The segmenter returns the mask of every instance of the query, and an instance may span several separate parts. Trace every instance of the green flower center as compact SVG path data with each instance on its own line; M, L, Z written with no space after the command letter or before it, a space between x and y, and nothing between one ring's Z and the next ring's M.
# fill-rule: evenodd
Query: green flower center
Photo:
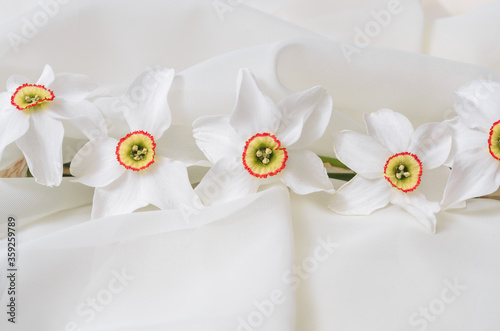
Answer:
M242 156L242 160L245 168L251 175L260 178L265 178L269 176L274 176L283 170L286 164L287 156L286 148L280 147L281 143L275 136L268 133L259 133L247 140Z
M388 160L384 168L384 174L386 179L390 182L392 186L404 192L408 192L412 191L418 187L421 181L422 171L422 164L416 155L406 152L393 155Z
M491 155L496 159L500 161L500 120L493 124L490 130L489 141L489 150Z
M135 171L144 170L154 163L155 159L155 149L156 145L153 136L146 132L142 131L135 131L122 138L117 145L116 152L118 162L126 168Z
M52 91L46 88L42 85L28 84L24 84L18 88L11 98L11 104L15 106L19 110L23 111L30 108L34 109L36 106L44 104L53 100L55 97Z

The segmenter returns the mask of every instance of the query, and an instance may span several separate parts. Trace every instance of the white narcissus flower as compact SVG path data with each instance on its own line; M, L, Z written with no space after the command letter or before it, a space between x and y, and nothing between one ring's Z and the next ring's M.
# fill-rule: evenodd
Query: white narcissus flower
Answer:
M306 148L324 134L332 113L332 101L323 88L316 87L287 97L276 104L259 90L257 83L248 69L241 69L238 76L236 105L231 115L218 115L202 117L193 123L195 139L199 147L214 165L195 189L205 205L234 199L257 191L260 185L277 181L281 181L298 194L306 194L323 190L334 190L322 162L318 156Z
M498 190L500 183L500 83L485 81L475 81L458 90L455 94L455 106L458 117L452 123L454 138L452 170L442 203L444 209L457 207L459 203L471 198L490 194Z
M430 231L434 233L436 229L436 213L440 211L440 202L450 170L444 165L449 155L452 142L448 126L441 123L430 123L422 125L416 131L405 116L387 109L383 109L374 113L365 114L364 118L367 128L368 136L349 131L343 131L335 137L335 151L339 160L358 174L352 180L344 185L332 196L329 206L335 212L347 215L367 215L391 203L399 206L411 214Z
M46 65L41 76L36 83L30 83L30 79L17 75L11 76L6 83L7 92L0 93L0 161L5 148L13 143L21 150L31 172L37 183L49 186L59 185L62 179L63 167L62 145L65 134L63 123L67 121L86 135L89 139L105 134L106 130L105 122L100 112L94 104L88 100L102 92L90 80L87 76L67 73L62 73L55 75L51 67Z
M186 166L183 162L166 157L166 147L162 137L171 124L171 114L167 101L167 97L174 75L174 70L157 68L145 72L137 77L123 97L130 101L124 115L130 129L129 133L120 139L109 137L103 137L91 140L77 153L71 164L71 173L77 177L76 181L95 188L92 213L92 219L114 215L130 213L137 209L151 204L161 209L173 209L183 205L190 206L198 200L189 181Z

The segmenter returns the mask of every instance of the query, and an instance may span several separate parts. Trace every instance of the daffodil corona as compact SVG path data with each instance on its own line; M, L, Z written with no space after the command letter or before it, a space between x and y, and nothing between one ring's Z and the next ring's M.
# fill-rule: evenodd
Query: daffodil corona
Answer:
M288 156L287 153L286 148L282 147L280 141L273 135L269 133L259 133L247 140L242 156L242 160L245 168L251 175L260 178L265 178L268 176L273 176L282 171L285 167Z
M489 150L491 155L496 159L500 161L500 120L496 122L495 122L491 128L490 130L488 143L489 145Z
M126 168L135 171L144 170L154 163L155 159L155 152L156 144L152 135L143 131L135 131L127 135L120 140L116 148L117 161Z
M11 97L11 103L19 110L25 110L29 108L33 108L37 106L53 100L55 97L53 92L42 85L32 84L22 84Z
M399 153L392 156L388 159L384 167L384 174L386 179L390 182L392 186L404 192L410 192L416 189L419 185L421 181L422 171L422 164L418 157L411 153L406 152L402 153Z

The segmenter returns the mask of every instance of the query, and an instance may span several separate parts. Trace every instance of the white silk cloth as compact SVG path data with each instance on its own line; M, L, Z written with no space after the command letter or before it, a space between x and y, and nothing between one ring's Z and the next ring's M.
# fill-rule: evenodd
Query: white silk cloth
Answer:
M0 330L284 330L313 331L348 330L497 330L500 322L499 308L500 201L482 199L469 202L467 209L438 213L437 233L432 235L398 207L390 206L365 217L341 216L327 210L327 193L299 196L275 186L244 199L187 214L177 211L149 211L90 221L92 190L67 179L56 189L36 185L32 179L0 179ZM178 72L168 98L182 143L190 133L192 120L207 114L231 113L236 95L236 78L239 67L251 68L262 90L274 100L320 84L333 96L334 115L326 134L312 146L318 154L333 156L332 135L344 128L364 132L361 114L387 107L407 115L414 125L453 118L453 91L475 78L500 81L499 1L400 0L401 12L393 15L368 44L347 60L342 47L355 42L356 34L378 21L373 14L388 10L390 1L306 1L292 0L270 1L97 1L51 1L0 2L0 82L17 73L36 78L47 63L57 72L83 73L118 94L137 74L155 65L173 68ZM17 324L7 322L6 233L8 216L16 217L18 245ZM198 181L200 173L191 168L192 182ZM24 40L12 45L13 32ZM39 26L27 27L37 17ZM65 153L77 152L68 144Z

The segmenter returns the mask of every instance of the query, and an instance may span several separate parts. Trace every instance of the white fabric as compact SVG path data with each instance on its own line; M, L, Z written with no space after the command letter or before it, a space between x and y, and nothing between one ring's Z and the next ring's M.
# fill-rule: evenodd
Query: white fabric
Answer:
M61 187L48 189L29 179L0 179L0 314L0 330L62 330L73 320L83 330L238 330L239 317L247 321L250 315L259 320L255 302L269 301L275 288L288 298L260 323L239 330L329 331L334 330L497 330L500 323L498 244L500 202L491 200L469 201L467 209L438 213L436 235L431 235L398 206L390 206L363 217L341 216L329 211L327 193L290 197L282 188L273 188L241 200L203 210L183 210L204 225L188 224L177 211L155 211L90 221L90 207L93 189L64 179ZM500 1L401 0L402 11L391 16L391 22L348 58L343 54L347 43L354 43L358 31L377 22L371 11L388 10L389 1L305 1L301 0L251 1L153 1L92 0L80 1L44 0L44 10L37 0L0 2L0 83L15 73L35 80L46 63L57 72L84 73L119 96L139 73L155 66L174 68L177 73L168 96L174 125L190 133L192 121L203 115L231 114L236 98L236 76L241 67L251 68L263 92L276 102L291 94L321 84L332 97L334 112L325 135L312 145L313 152L333 157L333 135L344 128L364 133L362 115L385 107L403 113L415 126L454 117L452 92L473 79L500 81L500 36L498 32ZM6 217L14 215L18 223L18 325L6 321ZM74 311L79 304L105 290L122 269L134 277L90 323ZM420 314L420 306L433 314L429 320ZM13 33L23 39L12 45ZM3 157L14 159L7 147ZM449 284L459 283L454 293ZM216 10L215 3L227 5Z

